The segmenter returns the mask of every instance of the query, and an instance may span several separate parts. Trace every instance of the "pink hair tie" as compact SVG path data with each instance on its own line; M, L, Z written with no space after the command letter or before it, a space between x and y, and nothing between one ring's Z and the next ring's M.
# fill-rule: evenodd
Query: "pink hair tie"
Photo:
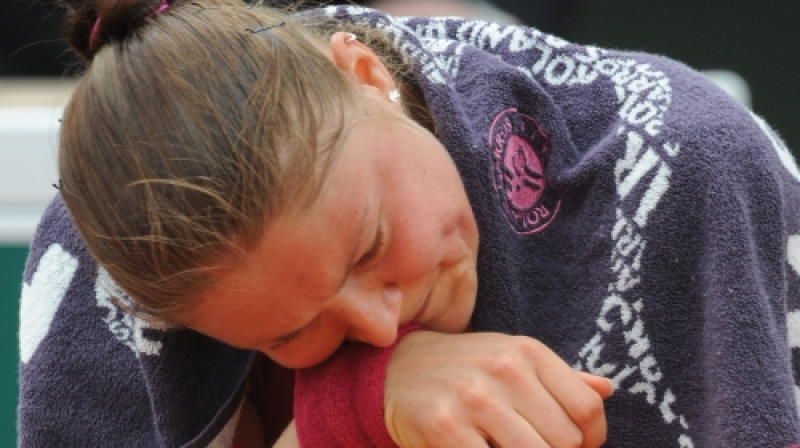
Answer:
M163 12L168 9L170 5L169 4L166 0L160 0L160 4L158 8L155 11L150 14L152 16L157 15Z
M100 26L101 22L101 18L99 16L95 21L89 36L89 49L94 49L95 40L99 31ZM159 14L163 12L169 8L168 0L160 0L159 6L152 12L147 16L154 16Z

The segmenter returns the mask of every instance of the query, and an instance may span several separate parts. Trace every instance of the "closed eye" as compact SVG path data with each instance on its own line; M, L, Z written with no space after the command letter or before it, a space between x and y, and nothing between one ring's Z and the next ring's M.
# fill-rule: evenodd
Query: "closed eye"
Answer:
M383 226L379 225L376 230L376 234L372 245L359 259L356 263L356 266L365 266L377 256L384 243L385 232L383 230Z
M299 329L290 333L286 334L275 339L270 346L271 350L276 350L281 348L287 345L297 339L300 334L305 327L300 329Z

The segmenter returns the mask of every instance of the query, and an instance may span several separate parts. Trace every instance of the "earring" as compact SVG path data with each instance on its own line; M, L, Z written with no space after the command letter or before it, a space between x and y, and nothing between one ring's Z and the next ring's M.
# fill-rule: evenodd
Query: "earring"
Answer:
M357 36L355 34L351 33L347 33L346 32L347 36L344 41L346 42L344 43L349 43L353 42L357 40Z
M400 99L400 94L398 90L394 89L389 92L388 93L388 99L393 103L397 103Z

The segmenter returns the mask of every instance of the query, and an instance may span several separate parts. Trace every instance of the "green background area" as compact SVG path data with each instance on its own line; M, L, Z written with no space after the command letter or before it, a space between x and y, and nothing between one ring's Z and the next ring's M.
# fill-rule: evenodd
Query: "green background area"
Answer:
M27 253L27 245L5 245L0 247L0 315L2 319L0 323L0 388L0 447L11 447L16 446L16 407L18 399L17 372L19 359L18 352L19 299L22 281L22 273Z

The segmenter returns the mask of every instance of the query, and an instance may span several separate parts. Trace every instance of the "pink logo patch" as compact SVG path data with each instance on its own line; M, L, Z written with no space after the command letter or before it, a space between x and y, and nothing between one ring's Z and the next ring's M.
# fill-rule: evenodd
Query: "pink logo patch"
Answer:
M509 222L515 231L522 234L532 234L544 230L554 219L560 207L560 199L548 188L544 171L543 156L549 149L549 139L534 119L512 108L503 111L495 118L490 131L490 145L494 160L492 174L495 187Z

